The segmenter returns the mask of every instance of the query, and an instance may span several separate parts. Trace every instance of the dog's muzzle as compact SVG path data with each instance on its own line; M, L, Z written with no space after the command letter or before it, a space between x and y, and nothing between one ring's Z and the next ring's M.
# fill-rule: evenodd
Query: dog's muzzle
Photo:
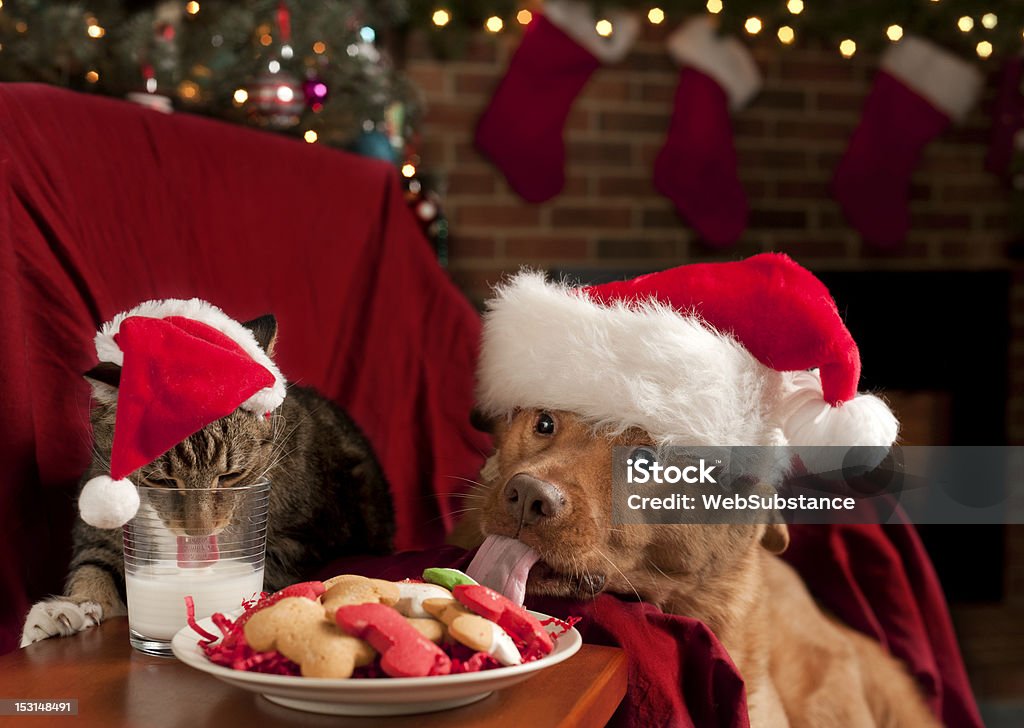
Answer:
M564 571L557 571L544 561L540 561L530 572L530 578L535 593L540 589L540 593L584 600L593 598L605 589L607 580L605 574L576 569L571 573Z

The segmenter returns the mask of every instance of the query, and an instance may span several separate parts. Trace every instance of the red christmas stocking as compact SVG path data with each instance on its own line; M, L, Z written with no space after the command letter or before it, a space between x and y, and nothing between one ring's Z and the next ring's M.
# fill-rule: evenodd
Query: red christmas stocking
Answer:
M832 190L846 217L868 244L887 248L905 240L909 227L909 197L910 179L925 146L948 126L951 120L960 120L975 102L983 81L982 75L972 66L931 43L916 37L906 37L886 51L864 107L861 120L835 173Z
M743 108L761 87L760 75L750 53L735 38L717 38L713 21L700 17L684 24L668 40L668 52L681 67L667 139L655 162L653 179L655 188L674 203L680 215L712 246L721 247L735 242L745 229L748 216L747 198L738 178L730 112Z
M599 36L595 28L596 21L588 2L560 0L545 4L543 15L537 13L527 28L506 73L478 124L475 139L477 148L497 165L515 191L528 202L542 202L556 195L563 188L565 154L562 130L571 105L591 75L601 64L619 61L633 44L640 26L635 17L618 13L609 15L614 30L609 38Z

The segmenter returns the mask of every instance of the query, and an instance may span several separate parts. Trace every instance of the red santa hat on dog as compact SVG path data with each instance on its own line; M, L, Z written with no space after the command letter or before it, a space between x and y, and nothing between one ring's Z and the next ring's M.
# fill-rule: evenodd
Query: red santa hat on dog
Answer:
M98 360L121 366L109 475L101 475L88 480L79 497L79 508L84 521L100 528L117 528L133 518L139 506L138 491L128 477L204 427L241 407L258 415L269 414L284 401L286 384L278 369L256 339L253 332L211 304L198 299L184 300L171 299L145 302L105 324L95 338Z
M783 254L767 253L737 262L687 265L625 281L580 288L550 282L540 273L522 272L498 288L486 311L479 374L478 400L485 414L498 415L523 407L568 410L614 432L633 427L643 428L660 444L718 445L891 446L898 434L898 422L883 401L873 395L856 393L860 372L859 352L827 289L814 275Z

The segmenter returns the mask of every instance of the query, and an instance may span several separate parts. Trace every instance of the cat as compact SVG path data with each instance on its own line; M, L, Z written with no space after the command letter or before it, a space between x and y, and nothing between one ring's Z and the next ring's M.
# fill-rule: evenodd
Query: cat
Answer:
M396 525L388 485L367 439L343 410L310 388L290 385L284 403L268 419L240 409L197 432L130 477L135 484L162 488L231 487L271 481L264 588L271 592L303 579L309 572L339 556L356 553L389 554ZM88 525L78 516L73 529L73 550L63 596L42 601L31 607L23 631L21 646L46 638L73 634L111 617L127 614L121 529L105 530ZM84 375L92 389L93 459L81 482L108 471L121 367L102 363ZM277 336L277 321L270 315L242 324L251 330L259 343L272 358ZM160 514L167 523L171 515Z

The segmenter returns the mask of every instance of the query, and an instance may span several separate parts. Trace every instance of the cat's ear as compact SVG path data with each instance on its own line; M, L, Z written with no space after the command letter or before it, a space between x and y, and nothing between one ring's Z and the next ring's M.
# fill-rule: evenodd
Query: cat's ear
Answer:
M273 356L277 338L278 328L276 319L272 314L268 314L244 323L242 325L251 330L259 344L268 356Z
M121 372L121 367L115 364L107 362L101 362L83 375L92 388L93 397L99 404L108 405L116 404L118 395Z

